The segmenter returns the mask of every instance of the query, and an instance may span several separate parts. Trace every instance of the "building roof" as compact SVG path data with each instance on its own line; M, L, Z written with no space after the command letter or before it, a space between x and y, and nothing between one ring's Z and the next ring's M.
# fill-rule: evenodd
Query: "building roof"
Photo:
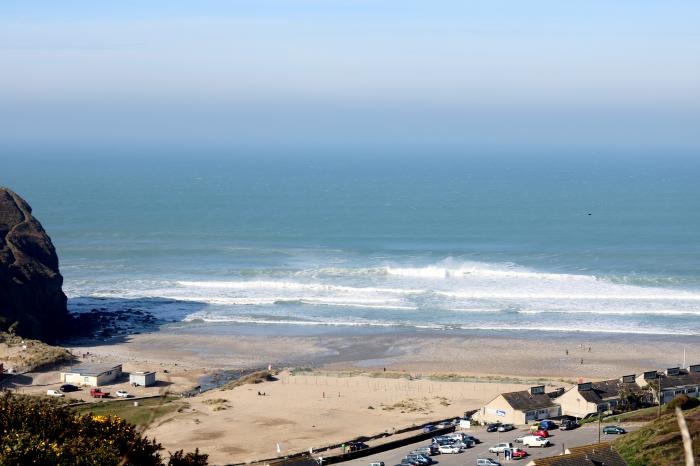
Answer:
M539 409L543 409L556 406L552 401L551 397L547 394L532 394L527 389L522 391L503 393L502 396L514 410L525 411L530 411Z
M640 387L635 383L624 383L618 379L612 379L604 381L591 383L591 390L579 390L578 392L582 398L591 403L600 404L612 399L616 399L620 397L620 392L624 387L633 392L640 391Z
M115 365L97 364L81 364L81 365L73 367L68 370L62 371L65 373L79 374L83 376L98 376L106 372L117 370L121 370L122 365L120 364Z
M567 449L567 454L537 459L530 462L529 465L540 466L628 466L624 460L612 447L609 443L602 443L600 444L586 445Z
M667 389L677 388L683 387L689 385L700 385L700 372L693 372L689 373L685 371L681 371L679 375L670 376L662 375L660 376L661 386L662 390ZM650 382L655 385L654 381Z

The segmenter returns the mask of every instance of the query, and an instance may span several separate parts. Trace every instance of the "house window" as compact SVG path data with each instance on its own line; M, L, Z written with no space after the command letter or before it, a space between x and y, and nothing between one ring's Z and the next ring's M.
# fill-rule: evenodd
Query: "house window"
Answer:
M686 392L682 389L678 390L676 390L674 391L674 395L684 394L682 393Z

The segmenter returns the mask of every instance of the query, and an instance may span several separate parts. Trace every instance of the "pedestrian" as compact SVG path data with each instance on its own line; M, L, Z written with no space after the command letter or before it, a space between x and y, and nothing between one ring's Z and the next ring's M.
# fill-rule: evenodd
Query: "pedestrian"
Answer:
M589 354L591 352L591 348L589 345L588 350Z
M580 363L582 366L583 364L583 358L581 358Z
M566 348L565 353L568 357L569 353L569 350L567 349Z

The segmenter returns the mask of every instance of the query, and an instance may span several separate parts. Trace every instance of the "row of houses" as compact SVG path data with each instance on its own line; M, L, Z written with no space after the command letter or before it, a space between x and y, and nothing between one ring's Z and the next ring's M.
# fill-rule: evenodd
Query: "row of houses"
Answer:
M567 416L582 418L598 413L614 410L631 395L639 399L646 398L648 402L665 404L678 395L683 394L693 397L700 397L700 364L683 369L679 367L669 368L664 371L648 371L640 375L632 374L616 379L594 382L579 383L566 391L562 388L546 393L544 385L535 386L527 390L500 394L475 413L472 417L480 422L489 423L497 422L524 425L537 420Z

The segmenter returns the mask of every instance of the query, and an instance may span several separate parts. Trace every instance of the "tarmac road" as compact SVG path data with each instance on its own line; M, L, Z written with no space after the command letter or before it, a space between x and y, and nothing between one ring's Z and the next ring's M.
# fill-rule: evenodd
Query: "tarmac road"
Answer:
M459 454L444 454L433 456L434 464L441 466L467 466L476 465L476 458L488 458L497 459L495 454L487 452L490 447L499 442L512 442L514 439L528 434L528 430L518 429L503 433L487 433L482 426L464 431L482 441L481 442ZM497 460L503 464L526 463L531 459L557 455L561 453L565 448L590 444L598 442L598 432L596 424L586 424L576 429L569 431L553 430L549 439L552 445L546 448L524 447L520 444L513 444L528 451L528 456L524 459L505 461L502 456ZM370 463L382 461L388 466L398 465L409 452L421 446L429 445L430 441L422 441L414 444L377 454L346 462L345 465L354 466L366 466ZM616 440L617 435L611 435L601 434L601 442ZM628 430L635 430L630 426L623 426Z

